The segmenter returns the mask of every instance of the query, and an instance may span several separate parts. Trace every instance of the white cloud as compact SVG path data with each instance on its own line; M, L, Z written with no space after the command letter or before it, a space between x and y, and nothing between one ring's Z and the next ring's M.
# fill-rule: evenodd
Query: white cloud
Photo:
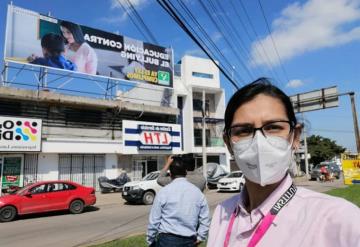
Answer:
M146 0L110 0L110 10L115 10L119 9L121 12L120 14L114 15L109 16L101 18L100 20L107 23L120 23L126 21L128 17L127 13L123 11L122 5L126 7L126 9L129 5L128 2L130 2L137 11L140 7L141 8L147 4ZM131 9L128 10L131 11Z
M360 19L359 0L309 0L303 4L296 2L283 9L281 16L273 21L272 26L272 36L282 61L288 60L294 57L308 52L327 47L332 47L351 42L351 41L360 40L360 27L354 27ZM266 65L267 56L270 60L271 64L278 65L279 61L273 46L270 35L259 41L254 42L252 45L251 54L254 61L252 65ZM262 45L266 51L267 55L263 54L263 50Z
M126 13L122 13L120 14L119 14L115 16L110 16L101 18L100 21L101 21L112 24L114 23L118 23L123 22L128 19L126 18L128 17Z
M121 4L125 6L128 6L128 2L130 2L134 7L138 7L144 5L146 1L147 0L111 0L111 6L110 8L112 9L121 8L121 7L120 3Z
M290 80L286 85L286 87L292 88L296 88L300 87L304 85L304 82L302 80L296 79L292 79L294 80Z

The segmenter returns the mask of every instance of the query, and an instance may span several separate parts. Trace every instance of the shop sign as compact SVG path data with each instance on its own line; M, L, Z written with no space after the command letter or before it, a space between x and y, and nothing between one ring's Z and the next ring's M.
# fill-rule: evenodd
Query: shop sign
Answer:
M2 174L2 178L1 180L2 184L1 189L7 188L11 186L16 186L20 187L21 185L21 178L22 162L22 158L23 157L19 156L10 157L4 157L3 162L2 169L3 169ZM1 174L1 169L0 172Z
M22 118L14 117L6 117L0 116L0 151L11 152L15 151L18 152L35 152L41 151L41 133L42 121L39 119Z
M344 176L344 183L348 185L353 184L360 184L360 155L358 154L343 154L341 158L342 167Z
M157 123L149 122L143 122L123 120L123 133L124 153L139 153L139 151L181 151L181 129L180 125L174 124Z

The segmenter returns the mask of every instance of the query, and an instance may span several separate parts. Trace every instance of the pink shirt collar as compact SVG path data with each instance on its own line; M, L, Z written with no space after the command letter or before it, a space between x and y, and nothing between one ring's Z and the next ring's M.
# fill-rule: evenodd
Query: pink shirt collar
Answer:
M270 194L268 198L266 198L264 202L257 207L257 208L253 209L253 211L259 211L263 216L263 217L269 212L272 207L276 202L285 192L290 186L293 182L289 174L287 174L278 187ZM244 215L249 215L249 214L246 210L244 205L244 201L247 200L248 195L246 189L240 192L239 200L237 206L238 204L238 208L236 208L236 214L240 213Z

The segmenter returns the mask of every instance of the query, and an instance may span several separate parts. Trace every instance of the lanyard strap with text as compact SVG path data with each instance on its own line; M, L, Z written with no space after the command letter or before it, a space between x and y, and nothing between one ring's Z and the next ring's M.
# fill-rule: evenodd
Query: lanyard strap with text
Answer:
M268 229L281 209L293 198L297 189L295 185L293 183L288 189L273 206L270 211L263 219L250 240L248 244L248 247L255 247L256 245L261 239L265 234ZM230 238L233 225L234 222L236 217L236 209L235 209L230 218L229 224L227 230L225 239L224 243L224 247L228 247L229 245Z

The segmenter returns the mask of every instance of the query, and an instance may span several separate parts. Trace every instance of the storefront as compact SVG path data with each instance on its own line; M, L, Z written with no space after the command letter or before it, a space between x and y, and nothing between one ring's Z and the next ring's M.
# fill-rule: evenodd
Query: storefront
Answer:
M36 180L37 158L37 153L41 151L41 137L42 121L38 119L0 116L0 173L1 177L0 184L0 191L4 191L13 186L21 187L32 181Z
M131 163L131 167L127 171L131 170L130 176L132 180L139 180L147 174L154 171L160 170L164 166L167 155L182 153L181 132L181 125L173 124L134 121L124 120L123 123L123 154L119 163L124 166L124 157L128 157L128 161L127 164Z

